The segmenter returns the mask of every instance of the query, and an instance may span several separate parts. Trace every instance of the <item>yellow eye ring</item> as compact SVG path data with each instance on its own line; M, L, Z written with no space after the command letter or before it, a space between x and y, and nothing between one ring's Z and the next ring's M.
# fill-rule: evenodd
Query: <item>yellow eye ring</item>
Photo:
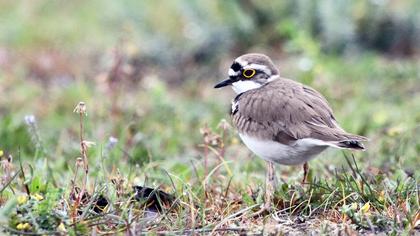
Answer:
M244 77L250 79L248 78L252 78L256 73L256 70L252 69L245 69L242 73Z

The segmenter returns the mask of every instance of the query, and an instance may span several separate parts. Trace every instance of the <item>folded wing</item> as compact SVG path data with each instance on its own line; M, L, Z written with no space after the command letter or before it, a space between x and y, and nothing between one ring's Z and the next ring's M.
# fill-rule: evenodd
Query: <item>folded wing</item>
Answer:
M233 115L233 122L241 133L253 133L260 138L274 140L286 144L295 141L299 139L310 138L323 141L327 145L335 146L340 148L361 149L365 149L360 141L366 141L366 137L347 133L339 126L325 98L318 92L311 88L291 80L285 79L280 79L267 84L260 88L255 90L251 90L239 95L235 100L236 104L236 111Z

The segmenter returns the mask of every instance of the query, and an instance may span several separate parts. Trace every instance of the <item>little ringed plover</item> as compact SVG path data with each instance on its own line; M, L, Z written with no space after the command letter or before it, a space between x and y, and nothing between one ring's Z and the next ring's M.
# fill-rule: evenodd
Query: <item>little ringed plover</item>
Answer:
M251 53L243 55L235 59L229 70L227 79L215 85L215 89L230 85L237 95L232 102L231 114L234 126L238 131L243 143L254 153L267 162L267 171L265 203L264 208L269 208L271 204L271 198L273 193L274 169L273 163L285 165L304 165L304 176L302 183L306 182L308 167L307 162L329 147L357 150L364 150L363 141L367 141L366 137L348 133L339 126L327 101L321 94L312 88L292 80L280 77L279 71L267 55Z

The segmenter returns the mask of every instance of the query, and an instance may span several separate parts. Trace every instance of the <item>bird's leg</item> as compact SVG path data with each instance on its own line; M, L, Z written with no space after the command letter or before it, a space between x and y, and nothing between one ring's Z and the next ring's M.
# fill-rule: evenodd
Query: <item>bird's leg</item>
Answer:
M303 180L302 179L301 184L305 184L306 183L309 171L309 166L307 162L305 162L303 166L304 173Z
M266 179L265 200L264 208L267 210L270 210L274 192L275 177L274 168L274 164L271 162L267 161Z
M267 161L266 164L267 164L265 190L264 200L264 204L260 210L250 215L250 217L252 217L259 216L268 212L270 212L271 209L272 197L274 193L274 185L275 177L274 168L274 164L271 162Z

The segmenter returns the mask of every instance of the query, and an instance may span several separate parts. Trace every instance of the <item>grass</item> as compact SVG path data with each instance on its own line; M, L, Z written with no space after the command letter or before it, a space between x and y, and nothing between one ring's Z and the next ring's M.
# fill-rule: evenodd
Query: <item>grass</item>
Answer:
M170 87L155 77L148 77L138 84L122 83L117 87L103 80L71 80L66 87L23 79L13 72L1 79L2 95L13 100L12 106L0 105L8 112L3 112L1 121L2 153L1 224L4 232L19 234L87 234L94 231L100 234L153 233L287 233L297 229L301 232L333 233L385 233L399 234L416 232L420 221L418 170L418 92L409 92L417 86L415 64L408 62L401 64L374 57L362 63L324 58L310 71L299 71L296 67L284 73L296 74L298 79L310 84L326 94L336 111L338 119L346 129L369 136L371 140L367 152L353 154L348 152L329 151L311 162L310 183L303 186L298 183L302 175L300 167L277 167L278 184L275 195L275 211L269 215L249 218L250 213L257 211L263 200L264 163L251 155L239 140L229 123L226 111L231 93L211 90L211 84L195 84ZM136 184L162 190L173 195L173 201L163 203L160 212L150 212L150 205L156 205L159 199L153 203L137 197L133 188ZM85 103L73 112L74 106L81 100ZM293 57L282 63L298 64ZM393 91L387 97L380 99L387 91ZM348 70L347 62L356 70Z

